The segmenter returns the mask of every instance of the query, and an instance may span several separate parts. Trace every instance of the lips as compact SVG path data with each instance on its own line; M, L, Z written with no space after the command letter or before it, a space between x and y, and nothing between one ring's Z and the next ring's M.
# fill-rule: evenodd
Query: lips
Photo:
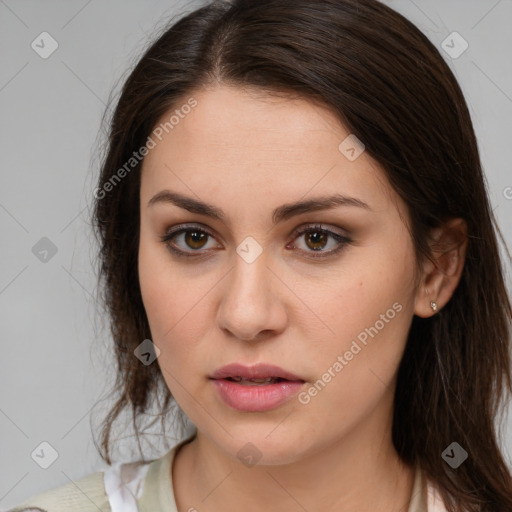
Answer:
M237 382L246 381L252 381L262 383L270 383L283 381L302 382L306 382L301 377L294 374L275 365L264 363L260 363L249 367L239 363L232 363L218 369L210 375L210 379L225 379Z
M209 377L223 403L234 409L243 412L261 413L275 409L285 404L305 386L305 380L298 376L277 366L265 363L260 363L249 367L239 363L232 363L217 370Z

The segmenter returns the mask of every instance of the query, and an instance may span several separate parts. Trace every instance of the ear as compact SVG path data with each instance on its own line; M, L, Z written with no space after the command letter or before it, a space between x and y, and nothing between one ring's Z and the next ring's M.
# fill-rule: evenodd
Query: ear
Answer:
M437 304L437 311L443 308L449 301L459 282L464 265L467 246L467 224L462 218L452 218L439 227L432 230L430 234L430 244L433 262L428 259L424 262L421 279L416 294L414 314L423 318L428 318L437 312L431 307L431 300Z

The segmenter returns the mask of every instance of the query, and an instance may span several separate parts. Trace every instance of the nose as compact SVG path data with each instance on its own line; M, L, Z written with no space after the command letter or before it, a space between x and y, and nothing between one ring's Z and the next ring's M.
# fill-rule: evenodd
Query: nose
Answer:
M286 287L277 276L275 272L269 267L269 263L264 251L255 261L249 263L236 254L234 266L224 280L224 285L221 291L222 295L218 311L218 326L236 339L249 341L258 340L280 334L286 327L288 320L284 298Z

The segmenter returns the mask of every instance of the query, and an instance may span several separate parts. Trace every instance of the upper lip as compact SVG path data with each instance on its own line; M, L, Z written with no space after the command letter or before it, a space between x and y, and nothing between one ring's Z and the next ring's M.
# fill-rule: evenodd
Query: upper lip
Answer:
M221 379L231 377L241 377L247 379L261 379L271 377L280 378L292 381L305 381L298 376L275 365L264 363L256 364L252 366L248 366L238 363L232 363L218 369L211 374L210 378L217 379Z

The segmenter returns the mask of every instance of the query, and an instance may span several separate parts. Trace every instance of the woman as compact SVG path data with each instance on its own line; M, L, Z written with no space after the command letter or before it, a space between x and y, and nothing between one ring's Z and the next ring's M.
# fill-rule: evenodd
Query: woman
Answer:
M504 282L493 215L486 192L474 131L461 89L439 52L414 25L385 5L373 0L235 0L212 3L191 13L168 28L147 51L125 83L111 122L109 145L95 194L94 223L101 247L100 268L118 361L118 399L102 430L101 455L112 467L27 501L17 510L99 510L225 511L238 510L409 511L512 511L512 477L499 449L494 421L511 387L510 322L512 311ZM155 401L164 386L163 415L175 401L196 429L160 459L111 464L111 425L125 408L130 408L135 422Z

